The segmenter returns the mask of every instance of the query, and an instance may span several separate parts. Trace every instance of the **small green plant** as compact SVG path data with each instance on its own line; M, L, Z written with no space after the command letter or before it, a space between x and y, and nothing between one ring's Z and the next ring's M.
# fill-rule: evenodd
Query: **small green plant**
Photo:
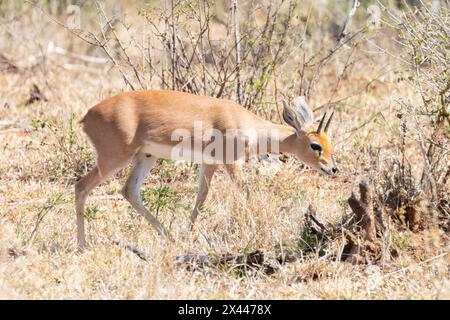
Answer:
M69 120L67 126L51 120L45 119L37 121L33 126L36 128L48 128L52 133L58 142L59 148L58 152L51 156L54 168L54 172L58 172L62 176L67 177L70 179L77 179L84 176L88 167L90 167L94 161L94 157L90 150L84 146L81 142L80 136L76 127L77 115L76 113L72 112ZM53 175L55 178L56 174Z
M339 205L344 211L348 209L349 205L348 204L348 200L343 198L339 199L337 201Z
M84 213L85 218L89 220L92 220L97 218L98 217L98 213L102 212L101 211L97 206L93 206L91 207L87 207Z
M246 274L245 269L241 267L242 268L236 267L232 267L230 271L233 276L238 279L243 278L247 275Z
M392 235L392 239L394 247L399 251L402 251L408 249L411 245L411 241L409 236L408 233L404 233L400 232L398 233L393 233Z
M68 203L68 199L63 198L63 193L59 193L55 195L48 198L45 203L41 206L33 206L28 207L31 209L37 209L36 218L33 230L28 238L25 242L26 245L33 242L37 234L40 225L44 219L56 206L66 204Z
M34 119L31 121L31 125L34 130L44 129L50 125L51 125L52 122L50 118L48 117L43 117L45 118L38 119Z
M72 112L71 117L69 123L69 129L67 133L67 138L66 136L68 147L71 152L76 143L77 139L77 134L74 128L74 121L76 117L76 113Z
M216 214L216 212L212 209L206 207L202 207L200 210L201 213L205 215L210 217ZM188 210L191 210L193 205L189 204L184 207Z
M149 210L156 213L156 215L162 210L164 210L171 206L171 207L175 208L179 206L179 200L178 193L170 188L169 186L162 186L164 187L146 188L141 191L141 195L144 203Z
M317 247L319 240L316 235L310 227L306 226L302 229L298 243L298 249L303 252L304 251L310 251Z

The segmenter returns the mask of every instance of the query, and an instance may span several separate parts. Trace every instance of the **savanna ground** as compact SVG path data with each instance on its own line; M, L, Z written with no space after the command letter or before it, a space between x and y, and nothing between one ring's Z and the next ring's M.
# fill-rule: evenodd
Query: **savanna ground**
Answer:
M415 15L414 10L432 10L430 2L410 7L403 1L366 1L359 6L341 42L336 42L353 1L273 1L238 1L242 59L236 71L235 21L230 13L231 1L204 2L200 1L176 1L173 15L170 1L131 2L121 1L82 1L80 29L69 26L75 7L65 7L71 1L0 1L0 299L108 299L450 299L448 214L448 178L449 152L448 91L448 38L443 37L443 56L421 63L433 54L426 51L431 45L426 41L440 35L428 30L422 59L413 53L421 50L393 16ZM193 231L189 231L189 217L196 195L198 167L162 161L147 177L142 192L144 201L170 231L176 242L163 241L120 195L129 167L95 189L86 206L88 248L80 254L77 250L73 184L95 164L95 155L78 122L89 108L101 100L119 92L143 88L171 88L238 100L236 86L239 77L242 87L241 104L265 118L280 123L281 100L306 95L318 118L325 109L336 110L330 134L340 172L331 178L307 168L291 156L285 156L278 171L267 174L258 163L244 167L245 193L233 184L222 169L215 175L206 204ZM335 225L351 213L347 200L362 178L374 185L382 201L386 177L395 174L391 163L406 161L415 191L413 201L429 222L417 231L405 226L392 229L384 240L397 254L381 260L355 264L339 259L345 243L344 236L338 237L331 253L324 256L309 240L304 217L310 204L322 220ZM247 272L228 266L190 270L174 265L175 257L189 253L236 253L261 250L277 269L271 275L260 271ZM431 168L423 174L428 143L438 146ZM438 1L442 6L441 18L424 24L450 24L446 1ZM281 250L295 252L295 259L283 264L275 259ZM136 246L148 255L147 262L116 242ZM199 40L198 17L208 28ZM440 134L433 129L442 121ZM426 105L427 112L417 112ZM435 197L428 196L431 187Z

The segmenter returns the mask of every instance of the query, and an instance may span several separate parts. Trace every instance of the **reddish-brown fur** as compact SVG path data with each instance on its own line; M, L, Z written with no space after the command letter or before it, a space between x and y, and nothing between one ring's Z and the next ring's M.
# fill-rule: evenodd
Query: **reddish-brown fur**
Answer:
M132 203L133 207L147 219L161 235L168 235L167 232L143 205L136 187L133 183L142 183L144 171L149 169L154 158L147 160L138 151L147 143L151 141L163 146L172 146L178 142L170 140L173 131L180 128L189 130L193 136L194 122L200 121L204 131L211 128L224 132L229 129L279 130L279 151L293 154L306 163L327 173L334 167L329 139L324 132L316 133L314 128L303 128L294 130L291 126L277 125L262 119L232 101L174 91L152 90L143 90L119 94L103 101L91 108L82 121L86 133L92 142L97 152L97 165L90 173L76 184L76 204L79 247L85 246L84 223L84 203L90 191L114 172L125 166L134 156L135 166L124 190L124 196ZM214 172L214 166L204 164L201 172L199 192L194 210L191 218L193 222L207 194L208 186ZM319 153L311 149L310 145L314 140L323 146L323 152ZM232 178L236 177L234 165L226 165L227 170Z

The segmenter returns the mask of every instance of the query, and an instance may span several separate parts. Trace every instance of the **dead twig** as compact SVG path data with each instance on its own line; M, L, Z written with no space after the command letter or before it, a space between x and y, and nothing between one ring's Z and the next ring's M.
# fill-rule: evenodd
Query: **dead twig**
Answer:
M114 244L119 246L125 249L130 251L135 254L142 260L148 262L150 261L150 257L144 252L137 247L138 246L123 243L120 241L113 241Z
M383 278L386 278L395 274L406 271L408 269L413 267L417 267L434 261L444 257L448 255L449 253L450 252L445 252L438 255L425 260L419 263L409 265L405 267L401 268L398 269L391 272L387 273L383 275Z
M19 71L20 69L18 65L4 55L0 53L0 72L8 72L15 73Z
M48 100L41 92L39 88L36 84L33 84L32 88L30 91L30 97L26 100L25 105L29 105L32 104L37 101L48 101Z
M190 270L195 270L207 267L216 267L220 265L227 265L233 268L238 268L242 267L245 268L258 269L264 266L264 253L258 250L247 253L232 254L228 253L222 254L187 254L176 257L175 264L178 267L184 267Z
M35 225L27 241L25 241L25 246L27 245L31 245L31 244L35 237L39 227L45 217L50 211L53 208L59 203L63 196L63 194L60 194L56 196L57 197L47 199L46 203L40 209L37 214Z
M238 0L233 0L233 15L234 33L234 37L236 52L236 90L237 100L240 105L242 102L242 97L240 77L241 54L240 36L239 23Z
M14 128L20 129L24 131L29 131L33 130L32 126L28 124L19 123L19 122L11 120L0 120L0 129L2 130L13 127Z

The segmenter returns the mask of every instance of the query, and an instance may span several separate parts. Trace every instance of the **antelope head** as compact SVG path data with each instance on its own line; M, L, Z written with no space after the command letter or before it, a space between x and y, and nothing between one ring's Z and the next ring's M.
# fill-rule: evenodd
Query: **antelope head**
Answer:
M283 103L284 107L283 114L284 121L289 125L295 129L296 134L289 137L289 151L303 162L315 169L325 174L332 175L338 171L332 152L330 140L327 134L334 112L330 116L326 122L326 112L322 117L318 126L314 127L314 115L311 109L306 102L305 97L298 97L296 103L296 109L291 108L284 100Z

